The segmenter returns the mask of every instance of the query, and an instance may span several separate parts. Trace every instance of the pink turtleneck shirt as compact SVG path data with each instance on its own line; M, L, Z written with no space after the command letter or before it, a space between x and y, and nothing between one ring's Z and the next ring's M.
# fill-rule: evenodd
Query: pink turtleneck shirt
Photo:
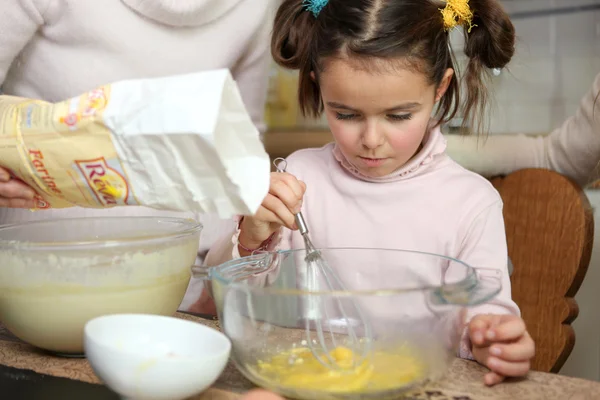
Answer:
M498 193L486 179L461 167L445 154L446 142L439 129L435 127L428 136L421 151L401 169L386 177L370 178L363 175L347 161L333 143L318 149L305 149L292 154L287 160L287 170L307 185L302 211L310 231L311 239L318 247L354 247L417 250L456 258L474 267L488 269L482 273L501 277L502 290L495 299L469 310L469 318L477 314L486 313L519 315L519 308L511 299L511 288L507 266L507 249L502 210L502 201ZM213 244L204 264L214 266L240 256L236 245L240 231L233 231ZM301 249L305 246L300 233L283 228L270 245L270 249ZM389 288L403 281L402 271L379 275L362 276L365 287ZM470 345L467 337L463 337L459 356L470 357ZM440 274L439 269L416 265L420 274ZM342 278L353 272L337 269ZM411 305L410 315L420 311Z

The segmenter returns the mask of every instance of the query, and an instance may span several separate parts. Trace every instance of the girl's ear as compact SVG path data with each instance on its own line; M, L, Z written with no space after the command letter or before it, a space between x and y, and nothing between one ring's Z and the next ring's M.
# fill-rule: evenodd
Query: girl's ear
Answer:
M313 82L316 82L316 77L314 71L311 71L310 74L310 76Z
M454 75L454 71L452 68L448 68L445 72L441 82L440 83L436 90L436 94L435 101L436 103L439 102L446 92L449 86Z

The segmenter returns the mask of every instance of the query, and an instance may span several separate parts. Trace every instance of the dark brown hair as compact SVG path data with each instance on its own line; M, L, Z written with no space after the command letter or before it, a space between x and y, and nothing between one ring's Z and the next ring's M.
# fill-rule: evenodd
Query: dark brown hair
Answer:
M318 83L319 72L323 70L325 58L345 56L368 62L374 59L384 60L391 58L402 59L404 65L426 74L432 84L439 85L447 68L454 68L453 57L449 44L449 33L445 28L440 10L445 6L444 2L433 0L330 0L317 17L305 9L302 0L284 0L276 15L271 46L273 57L278 64L286 68L299 70L299 104L304 115L319 117L324 108ZM496 0L470 0L469 4L474 13L473 28L469 34L465 28L465 53L469 59L463 78L467 95L462 104L465 127L475 121L480 125L487 100L486 77L490 68L503 68L511 59L514 53L515 35L514 28L507 14ZM460 106L458 78L454 77L438 106L436 117L442 124L454 117ZM311 77L311 72L316 73L316 83Z

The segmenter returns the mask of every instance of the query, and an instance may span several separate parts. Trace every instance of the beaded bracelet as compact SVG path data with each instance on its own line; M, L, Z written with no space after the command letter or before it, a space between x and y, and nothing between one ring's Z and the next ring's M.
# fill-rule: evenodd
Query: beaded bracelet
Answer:
M266 250L272 241L275 235L274 231L266 240L262 242L262 243L258 248L254 249L250 249L244 246L239 240L239 237L237 243L240 248L247 252L252 254L253 253L257 251L262 251Z

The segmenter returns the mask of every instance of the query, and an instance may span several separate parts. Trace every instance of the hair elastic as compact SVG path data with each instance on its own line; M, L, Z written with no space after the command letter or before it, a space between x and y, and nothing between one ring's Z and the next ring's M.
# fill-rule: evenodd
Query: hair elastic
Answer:
M316 19L324 7L328 4L329 0L303 0L302 4L303 2L304 9L311 12Z
M468 26L468 32L470 33L472 28L476 26L472 22L474 15L473 11L469 8L469 0L446 0L446 6L442 9L440 9L443 19L444 27L447 31L459 25Z

